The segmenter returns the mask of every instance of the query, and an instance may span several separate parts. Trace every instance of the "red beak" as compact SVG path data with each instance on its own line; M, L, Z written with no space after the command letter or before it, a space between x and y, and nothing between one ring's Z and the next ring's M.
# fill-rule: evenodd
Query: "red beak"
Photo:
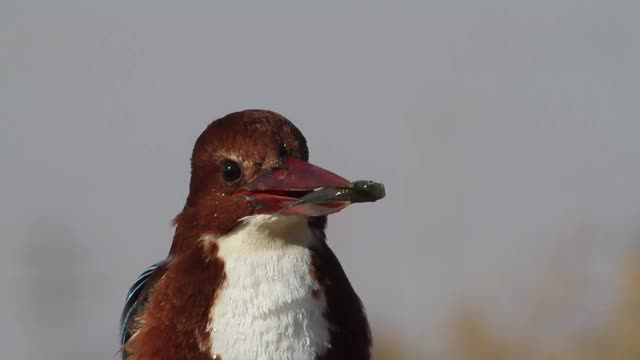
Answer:
M301 197L319 188L328 187L352 187L351 182L329 171L296 158L286 157L274 168L257 176L252 182L235 192L235 195L242 195L249 196L258 202L257 214L273 214L277 212L288 215L321 216L336 212L348 206L350 202L338 202L319 205L313 204L295 206L290 208L285 208Z

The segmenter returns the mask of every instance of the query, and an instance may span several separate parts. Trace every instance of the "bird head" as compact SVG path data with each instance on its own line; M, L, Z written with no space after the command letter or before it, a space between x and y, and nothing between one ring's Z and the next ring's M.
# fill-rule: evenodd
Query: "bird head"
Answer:
M189 193L184 210L176 219L177 226L188 227L196 232L222 235L234 229L243 219L255 215L271 215L277 217L293 216L306 218L310 222L324 227L326 216L347 206L344 202L329 203L309 208L302 205L292 209L285 208L299 198L319 188L326 187L349 187L351 182L329 171L308 162L309 151L304 136L290 121L277 113L261 110L246 110L230 114L211 123L198 138L195 144L191 161L191 176Z

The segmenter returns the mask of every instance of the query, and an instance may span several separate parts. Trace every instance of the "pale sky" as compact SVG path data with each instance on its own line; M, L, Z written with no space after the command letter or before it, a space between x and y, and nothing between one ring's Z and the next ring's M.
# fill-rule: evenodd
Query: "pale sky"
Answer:
M585 258L592 277L606 284L619 256L640 232L640 41L640 3L628 1L429 1L347 4L343 2L231 4L154 1L4 1L0 5L0 161L3 167L0 210L4 249L0 254L0 296L1 348L6 359L111 359L116 352L118 319L126 289L146 266L166 255L172 238L171 220L181 209L187 192L189 159L195 139L210 121L236 110L264 107L284 114L302 130L310 145L311 161L351 179L369 179L385 182L388 197L379 203L355 205L330 218L329 241L366 306L375 335L393 331L407 343L419 342L425 351L438 347L445 317L460 303L479 295L502 307L505 316L519 312L517 290L543 267L539 260L586 224L600 229L592 239L599 251Z

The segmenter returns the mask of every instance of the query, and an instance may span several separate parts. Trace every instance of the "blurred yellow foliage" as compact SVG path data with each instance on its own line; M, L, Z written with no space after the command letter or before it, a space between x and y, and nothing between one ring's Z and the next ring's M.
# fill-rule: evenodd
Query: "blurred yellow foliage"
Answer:
M626 263L620 290L620 295L609 321L604 322L598 328L586 330L558 345L548 345L531 335L512 336L496 328L481 309L464 309L454 316L451 325L450 349L453 357L460 360L626 360L640 360L640 258L636 257ZM536 312L545 311L536 308Z
M538 326L536 317L553 316L557 311L555 303L534 300L532 312L534 316L526 326L534 331L522 331L508 332L498 326L490 319L487 311L481 307L459 309L451 318L448 343L449 355L444 359L468 360L640 360L640 255L624 263L623 277L620 282L619 294L608 319L594 328L584 329L577 335L569 337L558 343L550 343L540 340ZM372 357L377 360L414 359L435 359L408 347L395 338L387 336L377 336ZM544 294L539 295L544 298Z

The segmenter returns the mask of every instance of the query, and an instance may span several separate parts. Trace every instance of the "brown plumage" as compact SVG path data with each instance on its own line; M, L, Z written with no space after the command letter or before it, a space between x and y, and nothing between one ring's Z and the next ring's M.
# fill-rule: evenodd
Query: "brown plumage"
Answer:
M233 360L211 350L210 316L219 289L226 279L224 260L219 256L216 242L202 240L204 236L217 237L228 233L238 226L238 220L271 208L267 205L272 195L291 195L284 190L256 192L241 190L248 184L256 182L256 178L283 171L283 158L292 163L307 166L308 152L305 138L293 124L279 114L261 110L248 110L228 115L210 124L196 141L191 162L191 179L185 207L174 221L176 229L169 255L153 272L137 297L134 310L124 318L124 358L132 360L160 360L167 359L213 360L215 355L226 360ZM361 304L335 256L323 240L320 246L311 249L313 254L311 272L326 300L327 306L324 315L330 325L330 345L325 353L316 355L318 359L369 359L371 341L368 323ZM308 217L308 225L323 237L327 216ZM228 180L229 176L222 170L230 159L239 165L241 172L238 179ZM310 192L316 183L309 184ZM327 181L341 181L327 177Z

